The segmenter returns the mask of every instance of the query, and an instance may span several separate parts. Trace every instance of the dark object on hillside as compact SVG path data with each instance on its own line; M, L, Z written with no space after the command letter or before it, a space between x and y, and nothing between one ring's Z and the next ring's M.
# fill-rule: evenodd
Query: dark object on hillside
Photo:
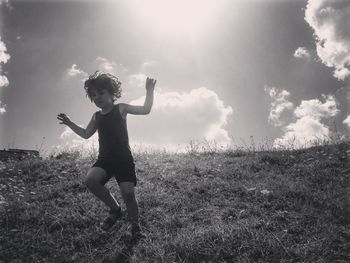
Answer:
M40 158L39 153L38 151L34 150L15 149L9 149L7 150L0 150L0 161L16 160L20 160L34 158Z

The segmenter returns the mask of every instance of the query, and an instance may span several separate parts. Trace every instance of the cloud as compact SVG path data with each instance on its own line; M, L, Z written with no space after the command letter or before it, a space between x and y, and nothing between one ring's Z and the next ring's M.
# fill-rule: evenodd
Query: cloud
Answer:
M126 87L126 89L135 87L139 89L145 87L145 84L147 76L143 73L133 74L128 74L128 70L123 64L119 64L113 61L103 57L99 56L95 59L94 64L94 70L101 70L108 73L112 74L116 76L120 79L126 79L126 83L123 83L123 87ZM66 72L68 77L75 77L79 76L81 81L85 81L90 75L83 70L78 68L77 64L73 64ZM147 61L142 64L142 67L148 67L157 62L153 61ZM124 89L123 93L124 97L127 94Z
M125 83L127 87L126 89L127 89L132 92L135 92L135 94L139 94L140 91L143 92L145 91L145 86L147 77L154 78L151 73L147 75L142 73L137 73L139 74L129 74L127 77L127 83ZM157 84L157 91L162 91L162 88L158 86L158 82ZM125 91L124 94L126 94Z
M269 95L272 99L274 101L272 101L269 115L268 120L269 123L275 126L281 126L285 124L285 122L281 120L281 118L282 114L288 110L292 110L294 106L292 102L288 101L288 96L289 98L290 94L288 91L279 89L274 87L269 87L265 85L264 89Z
M349 29L350 21L350 1L346 0L340 0L336 1L332 0L309 0L305 12L305 19L309 25L313 28L316 42L316 47L317 53L322 63L327 66L334 68L333 76L339 80L343 80L350 76L350 72L349 68L350 64L350 33Z
M141 74L132 74L128 76L128 83L132 86L136 86L138 88L144 87L145 85L147 76L145 74L139 73Z
M285 134L280 138L275 139L273 146L277 148L286 146L287 147L293 145L293 147L298 148L307 147L312 146L312 140L329 138L330 132L329 127L322 123L321 120L329 118L335 116L339 113L335 99L333 95L327 95L322 94L322 98L326 101L322 103L319 99L303 100L301 103L294 111L294 116L297 118L295 122L291 123L283 128Z
M117 64L117 63L106 58L104 58L99 56L95 59L94 63L95 65L95 69L91 73L95 72L95 70L99 70L112 74L118 77L119 79L119 76L124 74L128 71L126 67L125 67L121 64ZM68 77L80 77L80 81L85 81L89 76L90 75L83 70L79 68L78 68L77 64L73 64L71 68L66 71Z
M6 87L9 85L9 81L7 77L4 75L2 75L2 64L3 64L7 63L10 58L10 56L7 52L7 49L5 44L2 40L1 42L1 35L0 37L0 88L5 87ZM6 113L6 105L1 103L3 102L0 99L0 115Z
M334 116L339 113L335 99L336 98L332 95L327 95L322 94L323 99L327 100L323 103L319 100L317 99L305 100L302 101L300 106L296 109L294 113L296 117L301 118L307 116L309 116L315 119L327 118L330 117Z
M0 115L4 114L5 112L6 114L6 107L7 105L2 104L1 100L0 103Z
M1 35L0 38L0 63L5 63L10 59L10 55L7 53L7 49L4 42L2 41L1 40Z
M348 116L343 122L343 124L346 124L350 129L350 115L348 115Z
M99 70L101 70L114 75L118 77L121 75L123 75L128 71L126 67L123 65L115 62L106 58L98 56L95 61L98 65Z
M311 56L309 51L304 47L299 47L295 50L294 57L299 58L305 58L309 60Z
M295 122L288 125L285 129L285 133L282 138L278 138L274 140L273 147L279 148L280 147L287 147L292 146L296 148L308 147L312 145L310 141L319 138L321 139L328 138L329 134L329 128L323 124L319 121L307 116L299 119Z
M344 80L346 78L350 75L350 71L346 68L345 67L341 68L336 68L334 72L334 77L340 80Z
M9 85L9 82L7 77L2 75L0 75L0 88L3 87L5 87Z
M71 68L67 70L67 73L70 77L81 76L83 80L84 79L88 77L88 74L82 70L78 68L76 64L73 64Z
M150 67L155 65L156 63L156 61L152 60L148 60L150 61L146 61L142 63L142 67Z
M9 0L0 0L0 6L4 5L5 6L8 8L10 9L8 10L12 10L13 8Z
M129 96L129 93L138 92L140 88L144 88L147 76L143 73L133 74L128 74L128 69L123 64L119 64L109 59L99 56L92 62L92 69L91 74L95 72L95 70L100 70L112 74L118 78L122 83L123 97ZM66 72L65 77L71 78L72 77L79 77L80 81L85 81L90 75L75 64L73 64L70 68L65 71Z
M201 140L216 141L218 145L225 145L230 144L231 140L225 127L229 118L233 111L230 106L225 106L223 102L213 90L203 87L186 92L188 93L170 92L159 93L157 90L154 95L154 103L150 114L144 116L128 115L128 124L130 135L130 142L151 146L154 148L180 149L189 144L190 140ZM143 105L145 98L144 96L129 103L133 105Z
M7 52L7 49L4 42L2 41L0 36L0 88L8 86L9 84L8 78L4 75L2 75L2 69L1 64L3 64L7 63L10 58L10 56Z

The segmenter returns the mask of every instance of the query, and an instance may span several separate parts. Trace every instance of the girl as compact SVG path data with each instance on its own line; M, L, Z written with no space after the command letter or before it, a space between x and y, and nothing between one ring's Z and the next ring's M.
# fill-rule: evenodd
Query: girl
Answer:
M86 129L81 128L71 121L67 115L60 113L57 117L61 122L69 127L77 134L85 139L90 138L97 130L99 138L99 153L96 161L89 170L85 182L88 188L93 194L110 208L109 215L103 222L101 226L103 230L108 230L114 225L116 221L122 217L122 212L120 206L114 197L104 185L114 175L120 188L123 199L126 205L129 222L131 223L131 232L133 238L140 238L144 237L139 224L138 204L135 195L135 187L137 183L135 168L134 159L130 150L126 119L127 114L144 115L150 113L153 102L153 96L156 80L147 77L146 84L146 98L143 106L136 106L123 103L114 104L114 100L121 98L121 82L111 74L98 71L91 75L85 82L84 87L87 95L90 99L100 110L94 113Z

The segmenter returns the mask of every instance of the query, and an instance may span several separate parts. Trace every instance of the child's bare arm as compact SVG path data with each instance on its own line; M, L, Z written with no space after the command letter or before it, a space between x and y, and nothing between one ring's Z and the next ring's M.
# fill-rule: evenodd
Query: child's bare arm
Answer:
M97 130L96 119L96 113L94 113L85 131L85 139L87 139L91 137L96 131Z
M86 129L80 127L70 120L68 116L66 114L60 113L57 118L58 119L61 121L60 124L64 124L71 128L74 132L83 138L86 139L90 138L96 131L97 129L95 116L95 112L91 120Z
M157 80L152 79L147 77L146 84L146 96L145 101L143 106L138 106L121 103L123 115L127 116L125 115L128 113L132 114L137 115L149 114L151 110L153 104L154 90Z

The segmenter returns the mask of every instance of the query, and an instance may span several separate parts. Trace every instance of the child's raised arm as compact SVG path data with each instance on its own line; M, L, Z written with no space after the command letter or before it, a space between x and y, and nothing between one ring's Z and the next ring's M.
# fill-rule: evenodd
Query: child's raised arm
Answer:
M63 122L60 122L60 124L64 124L68 126L70 128L77 134L83 138L86 139L90 138L96 131L97 129L96 123L95 112L93 115L86 129L80 127L71 121L67 115L63 113L60 113L56 118Z
M124 117L128 113L136 115L142 115L149 114L151 110L153 104L153 100L154 94L153 96L155 85L157 81L157 80L150 78L147 77L146 82L146 96L145 101L143 106L138 106L121 103L119 104L122 106L122 110Z

